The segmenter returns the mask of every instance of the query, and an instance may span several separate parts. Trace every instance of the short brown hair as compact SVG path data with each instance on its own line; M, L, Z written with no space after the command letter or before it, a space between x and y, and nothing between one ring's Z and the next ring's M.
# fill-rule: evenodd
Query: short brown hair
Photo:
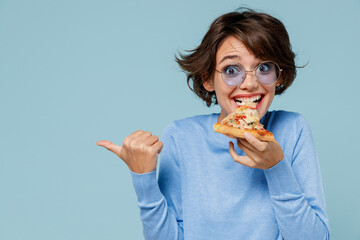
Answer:
M189 54L179 54L181 57L175 57L177 62L187 75L187 81L189 88L205 101L207 106L210 107L212 103L217 104L215 92L209 92L204 88L203 83L213 76L215 70L217 49L224 39L229 36L234 36L244 43L250 52L260 59L273 61L279 65L282 70L281 83L276 89L275 94L279 95L285 91L292 83L296 76L295 55L292 50L289 37L285 27L281 21L265 13L261 13L247 8L243 8L235 12L231 12L223 15L214 20L199 46L193 50L188 50ZM189 85L192 80L192 87Z

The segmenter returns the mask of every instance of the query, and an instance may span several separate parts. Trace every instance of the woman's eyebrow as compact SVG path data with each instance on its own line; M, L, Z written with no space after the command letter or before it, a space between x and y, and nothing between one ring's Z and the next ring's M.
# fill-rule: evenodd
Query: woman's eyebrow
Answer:
M222 59L219 63L220 64L224 61L228 59L232 59L236 58L240 59L240 56L236 55L229 55L227 56L226 56L223 58Z

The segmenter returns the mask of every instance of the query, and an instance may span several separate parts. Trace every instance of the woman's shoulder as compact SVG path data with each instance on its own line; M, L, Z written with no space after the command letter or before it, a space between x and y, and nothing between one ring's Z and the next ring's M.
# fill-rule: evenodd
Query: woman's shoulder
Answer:
M270 111L266 114L262 120L264 127L278 136L289 138L290 136L294 136L295 138L300 135L302 131L311 132L310 127L307 121L303 115L299 113L295 112L280 110L273 110L275 111Z
M215 113L211 114L205 115L197 115L180 119L176 120L172 122L166 127L164 131L165 133L169 132L176 133L190 133L206 131L213 127L213 126L217 121L219 114Z
M293 124L307 124L306 120L302 114L301 113L288 111L282 110L275 110L271 111L268 111L265 115L263 119L261 119L261 122L265 125L282 124L280 125L286 124L284 125Z

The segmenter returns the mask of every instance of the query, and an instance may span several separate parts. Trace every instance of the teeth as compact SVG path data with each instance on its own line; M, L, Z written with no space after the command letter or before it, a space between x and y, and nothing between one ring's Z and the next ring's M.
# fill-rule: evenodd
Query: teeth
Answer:
M236 98L235 101L244 103L248 103L253 102L260 99L261 97L261 95L256 95L258 96L254 96L249 98L244 97L242 98Z

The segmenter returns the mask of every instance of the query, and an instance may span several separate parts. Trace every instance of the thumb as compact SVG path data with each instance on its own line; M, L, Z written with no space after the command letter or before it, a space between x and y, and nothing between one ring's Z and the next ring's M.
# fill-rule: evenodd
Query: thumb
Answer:
M107 140L101 140L96 143L99 146L105 147L107 149L116 154L116 155L120 157L120 154L122 147L111 142Z

